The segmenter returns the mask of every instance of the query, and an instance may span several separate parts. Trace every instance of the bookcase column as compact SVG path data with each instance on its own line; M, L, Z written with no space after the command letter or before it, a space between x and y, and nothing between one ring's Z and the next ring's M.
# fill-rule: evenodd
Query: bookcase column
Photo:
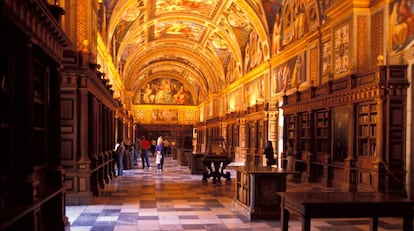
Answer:
M277 152L278 148L278 144L277 140L278 136L278 112L269 112L268 115L268 130L267 128L268 140L270 140L272 142L274 149L276 152L276 158L279 158L279 156Z
M78 141L80 145L80 153L81 157L79 162L89 162L88 151L88 90L85 88L81 88L80 90L79 88L80 94L80 125L79 130L80 128L80 136Z
M377 102L377 108L378 106L377 112L376 125L377 123L376 129L376 148L374 156L377 162L383 162L383 158L384 142L384 132L377 132L378 131L384 131L384 100L382 99L378 99Z
M356 159L355 152L355 147L354 149L355 141L355 134L354 130L355 126L355 119L357 119L353 116L349 116L348 119L348 144L347 142L348 149L347 147L348 153L345 161L352 161ZM355 109L354 104L350 103L348 103L347 106L349 115L355 115Z
M344 161L345 176L344 189L348 191L357 191L357 176L358 172L355 168L356 162L355 150L354 146L355 134L354 130L356 117L352 116L349 116L348 119L348 153L346 158ZM354 104L348 102L347 106L349 115L355 115L355 109Z
M240 119L239 124L240 122L240 154L239 158L245 162L246 160L246 155L247 151L246 144L246 120L244 119Z

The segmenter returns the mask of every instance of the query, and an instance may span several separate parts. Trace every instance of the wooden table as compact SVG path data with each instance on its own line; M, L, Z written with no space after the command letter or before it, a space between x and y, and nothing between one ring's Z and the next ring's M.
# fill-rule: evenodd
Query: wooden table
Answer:
M214 184L218 182L220 182L222 177L226 179L226 180L230 180L231 175L230 172L224 172L225 169L230 162L231 164L231 159L226 155L206 155L203 159L203 164L206 168L207 172L203 172L203 181L207 181L207 179L211 177L213 181Z
M288 227L289 213L292 212L300 215L302 220L302 231L311 231L311 218L370 218L370 230L374 231L378 230L378 217L403 217L403 231L413 231L413 210L414 202L405 198L374 192L282 192L277 194L279 194L282 200L281 209L281 227L283 231L287 231Z
M250 220L261 219L274 219L278 220L280 217L280 196L277 195L277 192L282 192L286 191L286 176L289 174L295 174L295 171L288 171L282 168L262 166L252 165L245 166L229 166L230 169L236 170L237 174L236 193L233 205L238 209Z

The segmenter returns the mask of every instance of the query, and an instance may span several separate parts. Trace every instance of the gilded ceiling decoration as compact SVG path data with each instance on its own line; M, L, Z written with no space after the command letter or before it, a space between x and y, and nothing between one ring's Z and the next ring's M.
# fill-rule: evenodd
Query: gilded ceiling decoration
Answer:
M177 94L181 87L186 90L184 101L158 100L158 104L184 104L196 105L223 90L231 84L268 60L294 41L303 37L305 33L316 29L319 24L320 7L315 0L154 0L105 0L109 20L107 44L114 62L120 72L121 79L126 91L133 95L132 104L146 104L155 103L155 96L162 82L176 83L176 86L170 85L171 95ZM148 86L153 86L152 97L144 99L144 92ZM323 6L328 7L330 1L325 1L328 5Z

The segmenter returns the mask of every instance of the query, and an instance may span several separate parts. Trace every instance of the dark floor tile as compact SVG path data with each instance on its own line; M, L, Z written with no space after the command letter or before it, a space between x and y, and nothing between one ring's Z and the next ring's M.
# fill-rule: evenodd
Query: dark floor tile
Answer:
M139 207L142 208L154 208L158 207L156 205L156 201L154 200L153 202L152 200L150 201L141 200L139 204Z
M71 226L93 226L95 224L96 220L97 219L93 220L88 220L80 218L76 219L72 224L71 222Z
M179 219L198 219L200 218L196 215L179 215L179 217L178 215Z
M238 218L238 215L227 215L229 214L222 215L218 214L217 217L221 219L225 219Z
M101 212L100 216L111 216L118 215L120 213L121 209L105 209Z
M112 226L94 226L96 227L92 227L91 231L113 231L114 229L114 227Z
M166 212L171 211L172 212L177 211L176 208L172 207L160 207L159 206L158 211L162 212Z
M137 213L120 213L118 219L118 220L127 221L137 221L139 216L138 215Z
M204 225L200 224L184 224L182 225L183 229L184 230L190 230L203 229L205 228Z
M138 220L157 220L160 218L157 216L138 216Z
M347 226L343 225L345 226L316 226L316 228L320 231L365 231L354 226L349 225Z
M96 223L95 221L94 227L101 227L105 229L106 230L105 228L109 228L110 227L114 228L114 227L117 223L117 221L97 221Z
M204 225L206 230L211 231L225 231L230 230L223 224L207 224L205 225Z

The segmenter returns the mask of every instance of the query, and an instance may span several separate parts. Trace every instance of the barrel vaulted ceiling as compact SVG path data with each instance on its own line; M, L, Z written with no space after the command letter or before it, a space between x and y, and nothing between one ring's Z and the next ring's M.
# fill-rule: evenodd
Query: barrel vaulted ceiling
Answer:
M107 46L120 73L121 79L126 91L140 98L139 91L152 80L163 78L167 78L180 83L191 93L195 105L207 99L209 95L217 93L256 66L270 58L269 33L271 29L268 25L273 24L275 14L281 7L282 0L270 0L261 2L257 0L120 0L106 0L105 4L108 11L108 42ZM244 64L244 57L250 44L259 44L249 50L258 50L256 59L251 59L254 63ZM137 105L143 101L136 100ZM259 42L252 43L252 39Z

